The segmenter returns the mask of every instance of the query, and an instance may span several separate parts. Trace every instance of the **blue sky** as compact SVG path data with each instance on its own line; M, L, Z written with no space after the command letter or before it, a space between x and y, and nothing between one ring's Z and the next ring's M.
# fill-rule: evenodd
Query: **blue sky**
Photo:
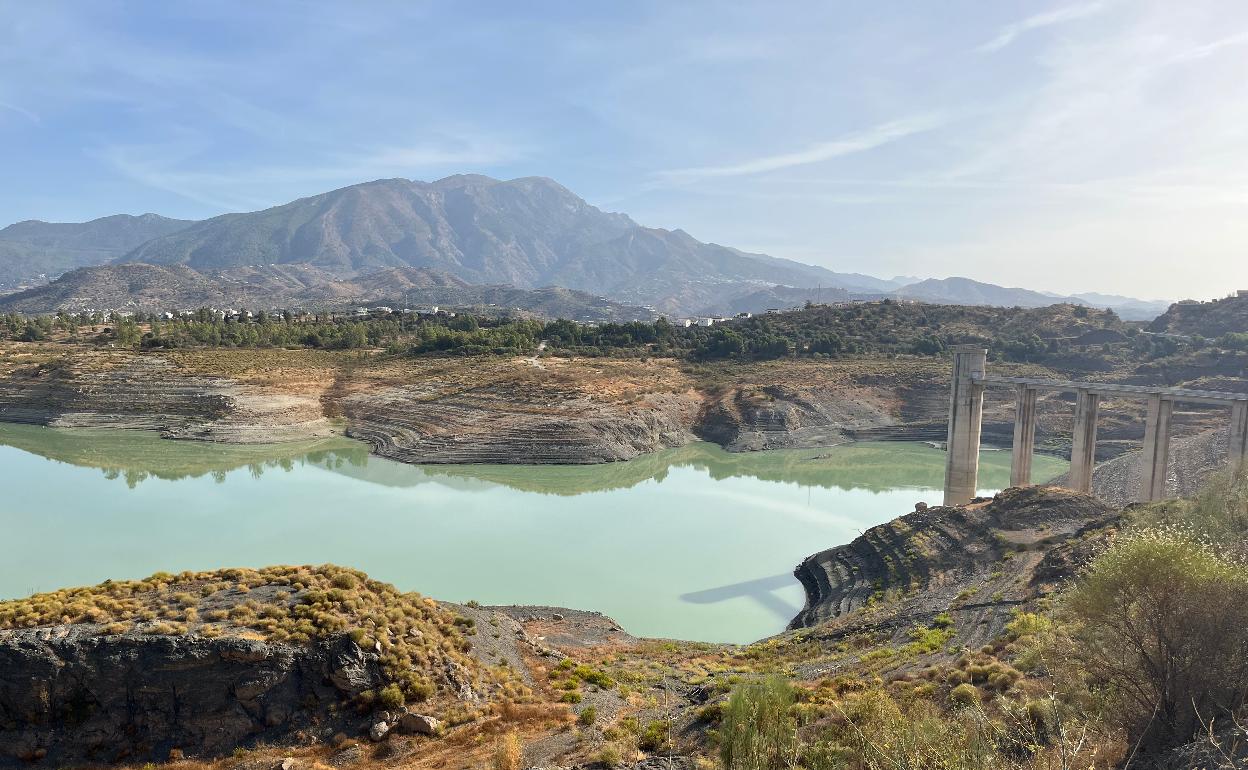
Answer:
M850 271L942 277L953 275L1056 291L1094 290L1163 298L1219 296L1248 285L1248 4L1239 0L1012 2L471 2L141 2L0 0L0 224L30 218L73 222L124 211L193 218L259 208L368 179L398 176L428 180L467 170L502 177L548 175L602 208L626 212L645 225L684 228L697 238Z

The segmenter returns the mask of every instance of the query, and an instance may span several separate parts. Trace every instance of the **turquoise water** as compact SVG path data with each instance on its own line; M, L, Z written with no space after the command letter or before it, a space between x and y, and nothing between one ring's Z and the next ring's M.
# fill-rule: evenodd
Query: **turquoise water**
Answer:
M0 425L0 524L7 536L0 571L0 597L10 598L66 586L190 569L331 561L365 570L372 576L439 599L497 604L545 604L603 611L634 634L711 641L748 642L782 630L802 604L802 591L790 572L806 555L852 540L862 530L912 510L916 501L939 502L944 453L925 444L867 443L826 449L730 454L710 444L696 444L614 464L593 466L411 466L372 457L357 443L342 439L292 445L237 447L169 441L144 433ZM1008 484L1009 452L983 452L981 482L985 494ZM1037 480L1061 473L1064 462L1036 456Z

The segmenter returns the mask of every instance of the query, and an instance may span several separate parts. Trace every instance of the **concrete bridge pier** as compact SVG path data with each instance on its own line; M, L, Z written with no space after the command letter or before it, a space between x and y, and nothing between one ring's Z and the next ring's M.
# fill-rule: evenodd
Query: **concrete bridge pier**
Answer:
M1036 421L1036 407L1038 392L1033 388L1019 384L1017 391L1016 417L1013 438L1011 476L1011 487L1031 486L1031 478Z
M1248 402L1239 401L1232 405L1231 416L1229 451L1230 467L1236 471L1248 461Z
M946 468L944 490L944 506L964 505L970 502L976 494L982 419L984 386L982 380L986 373L987 349L973 345L953 346L953 370L951 400L948 426Z
M1140 501L1149 502L1164 499L1166 495L1166 487L1173 401L1164 398L1158 394L1154 394L1148 399L1147 418L1143 447L1142 478L1142 486L1139 496Z
M1093 469L1095 465L1095 456L1097 425L1100 395L1084 389L1078 389L1077 396L1069 478L1070 488L1076 491L1087 493L1091 491Z

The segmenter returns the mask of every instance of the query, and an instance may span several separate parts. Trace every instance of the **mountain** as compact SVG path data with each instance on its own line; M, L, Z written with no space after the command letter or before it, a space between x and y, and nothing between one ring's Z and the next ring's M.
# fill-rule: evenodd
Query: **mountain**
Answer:
M208 306L258 309L299 307L339 311L361 304L401 307L437 305L491 315L532 316L594 321L652 320L658 316L652 311L601 298L588 293L556 287L521 289L504 285L485 286L470 284L446 273L420 268L392 268L348 279L309 265L254 265L204 274L185 265L152 265L141 263L121 263L76 269L48 284L0 298L0 310L32 314L69 311L124 309L151 312Z
M745 312L756 314L772 309L784 310L802 306L809 302L817 304L827 304L846 301L861 296L847 291L841 288L800 288L776 285L768 287L751 289L720 302L703 308L697 315L702 316L732 316Z
M74 268L105 263L120 257L146 241L178 231L192 225L192 221L172 219L150 213L138 216L114 215L82 223L54 223L32 220L17 223L0 230L0 287L54 277Z
M1063 295L1020 288L1009 288L961 277L952 277L943 279L928 279L901 287L891 294L896 298L939 304L984 305L1007 307L1040 307L1061 303L1066 303L1113 310L1124 320L1151 320L1164 310L1169 303L1158 301L1147 301L1113 295L1090 294Z
M224 301L222 297L255 297L281 304L401 297L411 288L438 289L417 295L425 302L523 306L538 301L531 295L508 296L505 287L528 291L561 287L587 295L547 296L553 306L585 310L605 296L618 305L601 312L629 313L643 306L668 315L722 314L799 306L805 303L888 296L934 303L1036 307L1064 301L1114 309L1126 319L1151 319L1165 305L1109 295L1062 296L957 278L917 280L846 273L700 241L684 231L643 227L624 214L603 212L548 178L531 177L502 181L479 175L458 175L432 182L390 178L354 185L260 211L228 214L193 223L149 214L138 217L120 215L80 224L18 223L0 231L0 289L113 260L119 265L183 266L192 272L171 272L160 278L151 270L93 272L70 278L47 293L24 297L18 305L118 307L201 297L191 304ZM406 287L404 270L431 270L464 286ZM393 287L377 286L382 277L398 281ZM123 296L126 286L134 286L134 296ZM162 293L160 279L172 281Z
M1118 295L1109 295L1097 293L1078 293L1070 296L1075 299L1081 300L1096 307L1113 309L1125 320L1150 320L1165 312L1171 306L1170 302L1163 300L1144 300Z
M391 267L419 267L440 270L474 284L509 284L523 289L554 285L605 295L634 304L652 304L670 312L689 312L717 299L725 284L735 291L740 283L837 286L837 274L822 268L701 242L682 231L642 227L625 215L602 212L550 179L532 177L503 181L476 175L459 175L433 182L387 179L350 186L258 212L222 215L140 245L124 257L124 261L157 264L182 264L202 272L250 265L306 263L344 277Z
M1009 307L1040 307L1055 304L1059 298L1041 292L1018 288L1009 288L958 277L942 279L928 279L899 288L893 294L898 298L941 304L986 305Z

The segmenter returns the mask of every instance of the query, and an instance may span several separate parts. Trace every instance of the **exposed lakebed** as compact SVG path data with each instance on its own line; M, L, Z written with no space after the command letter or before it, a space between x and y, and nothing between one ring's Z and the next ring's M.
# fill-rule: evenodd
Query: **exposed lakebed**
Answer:
M912 510L915 502L939 503L944 454L925 443L864 443L828 448L730 454L711 444L694 444L625 462L586 466L413 466L370 456L361 443L335 438L300 444L232 446L165 440L148 433L0 425L0 524L5 534L5 557L0 563L0 598L163 571L288 563L338 563L363 569L376 578L447 601L564 606L605 612L634 634L711 641L747 642L780 631L802 605L802 591L790 572L806 555L852 540L860 531ZM1009 452L983 452L980 488L989 493L1008 484ZM1037 455L1034 477L1047 480L1064 470L1066 462Z

